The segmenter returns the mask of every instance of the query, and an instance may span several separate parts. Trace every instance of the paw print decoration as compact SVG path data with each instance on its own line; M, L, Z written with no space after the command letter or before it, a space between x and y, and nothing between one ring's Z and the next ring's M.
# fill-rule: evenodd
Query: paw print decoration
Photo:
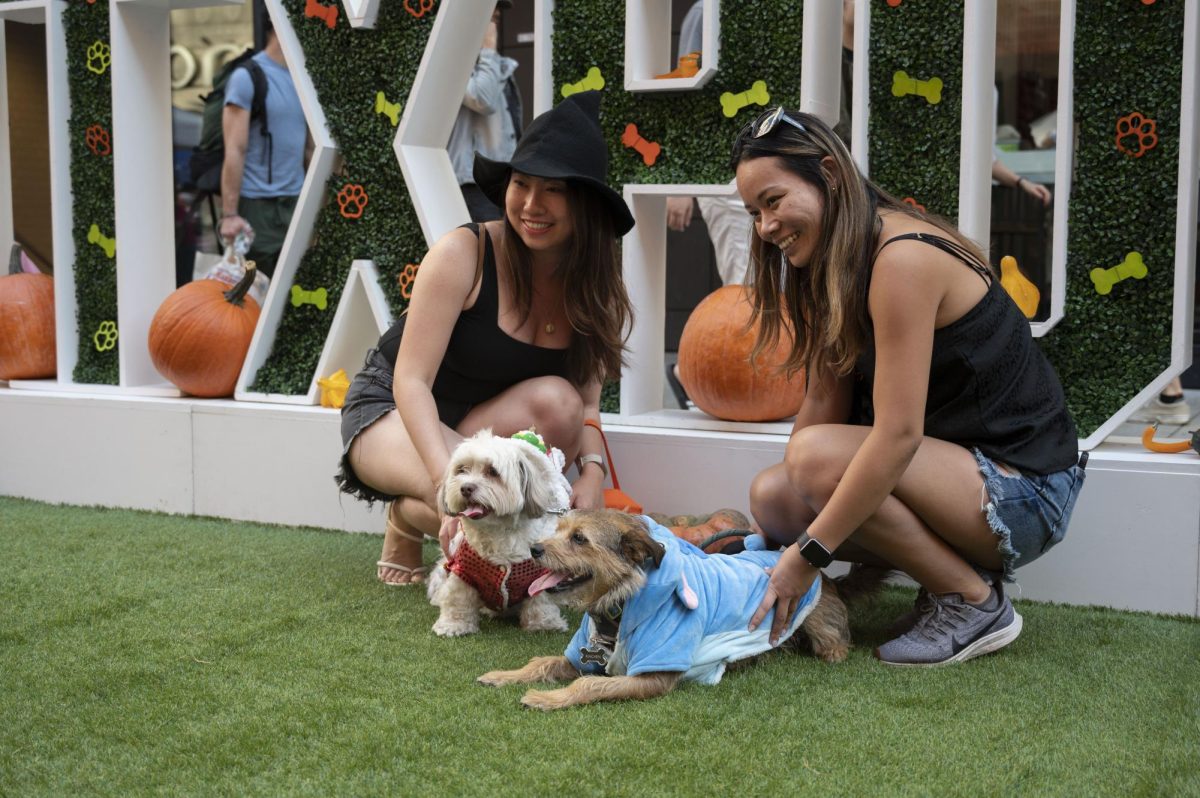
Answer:
M98 75L103 74L111 63L111 49L109 45L101 41L97 40L90 45L87 50L87 69Z
M1139 158L1157 145L1156 122L1135 111L1117 120L1116 128L1115 145L1118 151L1135 158Z
M412 289L419 266L419 264L408 263L404 268L398 277L401 296L406 300L411 299Z
M85 132L85 142L90 151L94 154L100 156L108 156L111 152L111 145L110 136L107 130L100 125L96 124L88 127Z
M369 200L368 196L363 186L359 184L345 184L336 196L341 215L348 219L357 219L361 217Z
M102 321L93 337L93 341L97 351L102 352L112 350L116 346L118 338L118 331L115 322L111 321Z

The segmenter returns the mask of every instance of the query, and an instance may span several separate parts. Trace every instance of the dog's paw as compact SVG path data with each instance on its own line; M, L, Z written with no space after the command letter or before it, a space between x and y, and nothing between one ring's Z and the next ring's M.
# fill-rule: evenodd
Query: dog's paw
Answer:
M522 680L518 677L519 671L492 671L482 675L477 678L477 682L484 685L494 687L505 686L521 682Z
M455 637L468 635L477 633L479 629L478 625L453 621L448 621L440 618L432 627L432 631L439 636L444 637Z
M523 706L544 711L550 711L564 708L574 705L569 699L569 693L565 688L554 690L528 690L521 700Z
M568 631L568 626L565 620L559 615L556 614L552 616L545 616L529 619L521 624L521 628L526 631Z

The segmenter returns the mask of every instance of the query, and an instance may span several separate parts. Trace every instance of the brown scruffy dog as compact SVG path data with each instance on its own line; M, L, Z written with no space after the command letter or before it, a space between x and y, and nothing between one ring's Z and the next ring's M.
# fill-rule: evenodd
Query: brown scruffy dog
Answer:
M755 632L746 631L749 619L762 600L769 578L764 569L777 561L780 552L754 551L731 556L703 554L648 518L609 510L573 511L559 520L555 535L532 549L535 558L551 572L530 587L533 592L547 591L558 603L584 610L583 624L563 656L536 657L520 670L487 672L477 680L488 686L574 680L561 690L529 690L521 700L525 706L547 710L606 700L643 699L664 695L683 678L715 685L728 663L755 656L773 647L768 640L772 615L768 615ZM851 645L846 608L831 580L819 578L797 609L779 644L802 627L819 659L832 663L844 660Z

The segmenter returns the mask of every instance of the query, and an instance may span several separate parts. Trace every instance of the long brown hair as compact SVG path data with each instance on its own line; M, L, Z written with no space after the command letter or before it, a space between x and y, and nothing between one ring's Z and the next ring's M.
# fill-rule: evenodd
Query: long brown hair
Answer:
M766 114L744 129L733 142L731 169L744 161L766 157L777 157L779 166L813 186L820 195L823 209L821 231L806 268L791 268L779 248L761 238L755 225L751 241L750 297L753 310L750 324L760 323L752 358L776 346L783 329L794 332L794 346L783 367L790 374L803 367L810 375L827 370L842 377L850 373L874 336L867 303L871 264L878 242L880 209L906 214L934 225L987 265L977 246L941 217L921 213L876 186L860 172L840 138L817 117L796 111L786 111L788 117L804 126L804 131L784 122L759 139L751 135ZM821 162L829 156L839 177L834 188L830 172Z
M602 199L593 190L568 179L567 200L573 231L568 251L559 267L563 284L565 313L574 333L567 354L567 377L574 384L583 386L593 379L618 379L625 361L624 355L633 320L633 309L623 281L618 243L610 213ZM522 321L529 318L533 299L532 255L504 213L504 236L499 248L512 280L514 303Z

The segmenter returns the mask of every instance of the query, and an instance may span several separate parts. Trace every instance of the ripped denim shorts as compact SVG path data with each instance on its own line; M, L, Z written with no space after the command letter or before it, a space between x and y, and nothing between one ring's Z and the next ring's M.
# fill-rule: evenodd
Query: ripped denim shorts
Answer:
M974 449L986 493L981 508L986 514L988 524L999 539L999 549L1003 562L1005 581L1014 581L1013 570L1035 560L1063 539L1086 475L1082 463L1048 475L1024 475L1003 467Z

